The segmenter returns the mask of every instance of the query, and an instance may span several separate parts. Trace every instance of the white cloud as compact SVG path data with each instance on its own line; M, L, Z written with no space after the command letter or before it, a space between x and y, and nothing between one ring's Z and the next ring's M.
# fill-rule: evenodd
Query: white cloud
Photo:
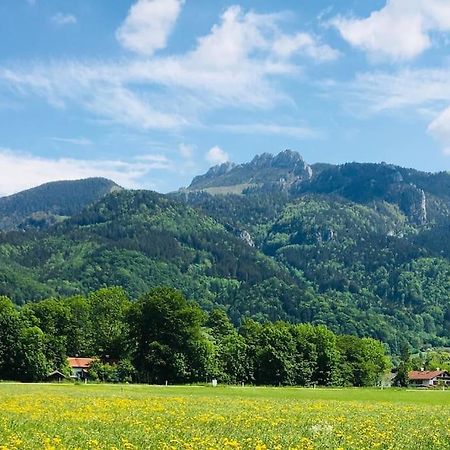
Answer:
M443 153L448 156L450 156L450 107L448 107L437 116L429 125L427 130L436 140L442 144L443 148Z
M145 164L147 168L151 169L168 170L173 170L173 163L165 155L157 154L144 154L136 157L135 160Z
M338 29L342 37L351 45L366 52L373 58L378 59L385 58L393 60L409 60L419 55L433 44L431 35L432 31L450 32L450 2L446 0L387 0L385 6L380 10L372 12L368 18L355 18L337 17L330 22Z
M179 152L181 156L185 159L190 159L193 157L194 151L194 146L188 144L182 143L179 146Z
M363 115L395 111L406 112L408 116L414 114L429 122L427 129L428 133L442 145L445 154L449 154L450 142L450 69L406 69L395 72L371 72L359 74L353 82L346 84L331 83L326 89L340 95Z
M266 34L271 32L277 20L277 16L258 14L251 12L246 13L238 6L233 6L224 11L221 17L221 23L213 26L209 34L199 39L197 48L190 56L196 63L200 63L203 66L227 68L236 67L247 60L252 53L256 51L267 51L268 42Z
M53 137L52 140L58 142L64 143L81 146L87 146L94 145L92 141L88 139L83 137L79 138L69 138Z
M77 19L74 15L70 14L66 14L59 12L57 13L51 17L51 21L55 24L59 26L70 25L76 24L77 23Z
M229 161L229 155L223 150L219 147L217 146L213 146L206 154L206 160L213 165L222 164L228 161Z
M0 148L0 166L2 170L2 177L0 177L0 195L7 195L51 181L80 179L90 177L105 177L113 180L124 187L133 188L142 187L142 178L154 170L169 168L169 161L153 160L145 157L129 162L117 160L85 160L69 158L60 158L56 159L36 157L27 153L19 153L8 149Z
M302 66L297 62L300 56L314 59L319 62L336 56L332 49L317 43L315 38L303 33L288 35L282 31L281 23L284 19L284 15L245 12L237 5L224 10L218 24L214 25L209 33L199 38L194 49L183 54L145 57L136 56L118 60L106 61L96 60L84 61L62 60L38 64L33 63L4 67L0 67L0 84L5 85L8 93L15 92L19 98L34 94L45 99L55 108L67 108L74 105L81 107L99 119L145 130L152 129L176 129L199 124L202 114L225 107L238 108L271 108L281 102L291 101L288 93L283 91L278 82L280 77L297 76L302 73ZM133 9L128 17L136 15Z
M291 36L287 35L284 35L275 40L273 44L273 51L278 55L285 58L289 58L297 54L304 54L313 59L320 62L325 61L329 61L337 59L339 56L339 52L327 45L321 44L309 34L300 32Z
M346 95L354 97L366 108L368 103L372 111L377 112L385 110L401 109L407 107L417 107L425 105L434 106L437 110L442 109L442 104L450 101L450 70L444 69L406 69L393 72L370 72L359 74L354 81L344 88Z
M111 85L99 86L94 81L95 91L91 97L88 92L80 92L88 95L85 101L85 106L91 111L113 122L143 129L172 129L180 127L187 124L187 120L175 113L159 111L152 106L152 101L126 87L119 85ZM106 79L104 83L109 83Z
M315 129L304 126L293 126L270 123L251 123L249 124L231 124L221 125L217 127L219 130L226 131L233 133L242 134L269 135L279 135L293 137L299 139L312 139L320 137L320 133Z
M133 80L128 71L128 67L117 65L88 65L80 63L61 64L55 63L47 66L43 65L37 66L31 69L24 68L13 70L0 68L0 79L13 88L21 96L29 94L45 98L54 107L63 109L73 104L78 105L109 123L120 124L144 130L153 129L174 129L185 125L189 122L176 112L168 111L160 111L154 108L152 103L160 103L157 98L153 99L140 92L135 92L125 85Z
M127 17L121 27L117 30L116 35L119 42L124 48L143 55L150 56L158 49L162 49L166 47L168 38L172 30L181 11L183 0L138 0L130 9Z

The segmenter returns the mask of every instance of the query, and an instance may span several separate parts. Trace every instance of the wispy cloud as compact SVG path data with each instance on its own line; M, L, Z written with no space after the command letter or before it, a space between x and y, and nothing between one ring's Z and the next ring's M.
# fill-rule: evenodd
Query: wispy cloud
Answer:
M209 33L199 38L194 49L182 54L143 57L146 48L149 54L166 44L167 35L158 38L159 44L148 42L140 34L153 10L157 8L160 15L168 14L174 21L182 1L139 0L130 11L128 17L118 31L119 41L130 48L134 46L138 55L119 60L101 61L96 60L84 61L65 60L0 67L0 84L21 97L33 95L42 97L54 107L65 108L75 105L83 108L99 119L141 129L177 129L198 124L204 113L222 108L266 109L290 100L289 94L280 87L279 78L297 76L302 73L304 61L326 62L337 57L337 52L306 33L298 32L291 35L282 31L283 14L260 14L234 6L226 9ZM145 16L137 17L141 7Z
M170 170L174 170L174 163L170 160L164 155L158 154L143 154L135 157L134 159L139 162L144 164L149 169Z
M450 157L450 107L447 107L430 123L427 129L430 135L434 137L437 141L441 143L443 150L443 154Z
M218 130L239 134L271 135L279 135L293 137L299 139L315 139L321 137L321 132L312 128L305 126L292 126L273 123L252 123L248 124L226 124L217 126Z
M191 145L183 143L179 144L179 153L183 159L191 159L193 156L195 147L192 145Z
M58 26L73 25L77 23L77 18L73 15L71 14L67 14L59 12L57 13L51 17L51 21Z
M26 153L0 148L0 166L2 170L2 177L0 177L0 195L7 195L51 181L80 179L90 177L105 177L113 180L126 188L155 187L144 182L144 177L155 170L168 170L171 166L170 161L153 155L147 155L131 161L113 160L90 160L67 158L40 158Z
M335 60L340 56L340 52L325 44L320 43L320 41L311 35L303 32L299 32L292 35L283 35L276 39L273 44L273 51L278 55L287 58L297 55L306 55L316 62L323 62Z
M90 65L77 62L69 63L54 62L47 65L38 65L28 68L0 69L0 79L16 91L19 96L35 95L43 98L52 106L63 109L75 105L80 106L91 113L96 117L113 124L120 124L144 130L153 129L174 129L185 125L189 122L174 111L161 111L154 108L153 103L159 104L157 94L136 92L126 86L128 82L138 81L140 77L134 77L132 73L126 71L132 68L127 65L94 63Z
M371 111L376 112L411 107L432 106L439 108L446 102L450 102L450 69L404 69L396 71L383 71L367 72L358 74L352 83L330 86L330 90L343 89L346 95L351 97L361 103L366 108L368 104Z
M80 146L88 146L93 145L93 142L89 139L83 137L77 138L69 138L55 137L50 138L54 141L69 144Z
M405 69L393 72L367 72L358 75L353 82L344 84L333 83L325 88L341 96L354 107L364 115L400 111L407 111L409 115L414 114L419 116L430 122L427 127L427 132L439 142L443 147L445 155L449 153L450 141L450 69Z

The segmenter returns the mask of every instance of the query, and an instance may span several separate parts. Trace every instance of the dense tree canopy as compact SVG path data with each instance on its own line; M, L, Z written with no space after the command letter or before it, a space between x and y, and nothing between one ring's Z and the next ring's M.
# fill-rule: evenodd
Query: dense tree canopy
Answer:
M161 384L209 381L214 378L224 383L249 383L269 385L347 385L368 386L377 384L390 367L384 346L374 339L337 336L324 326L280 322L262 324L250 319L246 320L240 328L235 328L223 309L214 309L208 314L202 311L197 303L188 300L178 291L168 288L157 288L144 295L136 302L131 302L121 289L112 287L91 293L87 298L77 297L45 300L18 308L6 297L0 298L0 379L12 379L26 381L44 380L53 369L68 373L67 356L76 356L97 357L90 370L90 377L104 381L132 381Z

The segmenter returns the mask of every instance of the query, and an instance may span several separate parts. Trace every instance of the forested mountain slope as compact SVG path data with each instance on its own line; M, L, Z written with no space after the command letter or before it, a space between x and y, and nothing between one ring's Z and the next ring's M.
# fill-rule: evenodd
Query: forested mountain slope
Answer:
M0 233L0 294L8 295L17 303L53 296L70 296L113 285L122 286L134 299L158 284L175 287L207 309L222 304L236 325L249 316L261 321L283 320L327 325L335 332L375 337L387 343L395 353L406 340L416 349L432 345L450 346L450 175L446 173L430 174L384 164L307 165L296 152L286 151L277 156L261 155L248 164L220 166L195 179L189 188L170 195L162 195L147 191L124 191L111 193L64 221L45 230L30 229L25 232Z
M397 205L404 214L415 224L422 225L428 222L440 221L450 215L450 175L445 172L431 174L387 164L373 164L349 163L339 166L332 166L317 173L306 183L298 184L295 188L295 195L307 192L338 195L358 203L367 204L371 202L382 200Z
M183 204L156 193L148 191L121 191L109 195L94 205L48 231L29 231L25 233L9 233L0 235L0 292L11 297L19 303L51 295L67 296L109 285L122 285L129 294L135 297L141 295L154 286L167 285L180 289L190 297L196 299L205 307L221 301L227 303L229 297L239 290L241 284L249 283L254 284L273 277L293 284L293 278L284 267L241 241L214 220Z
M341 331L359 334L368 332L387 342L397 342L391 329L402 330L408 335L417 343L432 342L424 335L435 335L434 343L448 342L450 334L450 175L445 172L431 174L386 164L366 164L351 163L340 166L317 164L309 166L310 176L293 179L288 184L283 177L279 183L270 182L248 187L238 195L210 195L208 189L193 189L200 184L193 183L188 190L178 194L179 198L210 215L223 224L236 235L240 236L292 271L297 271L310 283L318 294L301 320L319 320L339 326ZM235 181L241 186L253 178L254 164L241 165L240 174L246 174ZM221 184L229 183L229 175L219 175L213 181L215 169L211 169L204 177L219 190ZM303 161L292 152L288 151L280 153L294 161ZM276 156L264 158L270 171Z
M56 222L63 217L70 216L81 211L86 206L93 203L112 191L122 189L111 180L100 178L90 178L84 180L52 182L9 196L0 198L0 230L11 230L19 228L47 226Z

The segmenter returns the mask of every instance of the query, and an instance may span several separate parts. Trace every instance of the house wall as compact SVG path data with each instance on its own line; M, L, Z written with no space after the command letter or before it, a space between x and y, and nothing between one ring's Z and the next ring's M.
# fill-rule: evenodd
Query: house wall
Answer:
M410 380L409 385L412 387L428 387L437 386L441 384L445 385L446 386L450 386L450 379L439 377L435 377L435 378L428 380Z
M430 380L411 380L409 384L412 386L417 387L426 387L433 386L433 380L436 380L434 379Z
M83 369L79 368L72 368L72 376L78 378L78 379L83 377Z

